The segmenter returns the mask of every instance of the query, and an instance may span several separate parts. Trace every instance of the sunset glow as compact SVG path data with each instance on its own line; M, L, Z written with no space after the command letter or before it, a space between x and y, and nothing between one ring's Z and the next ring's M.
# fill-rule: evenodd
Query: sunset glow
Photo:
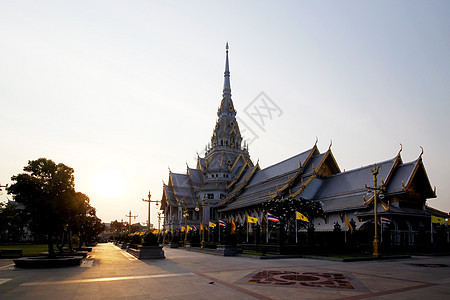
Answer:
M106 171L99 174L95 176L94 181L94 185L96 193L100 196L108 198L118 198L124 195L126 191L127 182L125 178L117 172L113 171Z

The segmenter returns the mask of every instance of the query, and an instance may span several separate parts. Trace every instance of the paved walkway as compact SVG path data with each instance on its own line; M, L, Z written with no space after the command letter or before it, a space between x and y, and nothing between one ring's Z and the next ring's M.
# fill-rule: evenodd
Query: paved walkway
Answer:
M0 260L0 299L177 299L357 299L445 299L450 297L450 257L416 257L392 261L353 262L349 263L307 259L282 259L260 260L244 257L223 257L187 251L183 249L165 249L166 260L138 260L111 244L99 244L80 267L30 270L14 268L11 260Z

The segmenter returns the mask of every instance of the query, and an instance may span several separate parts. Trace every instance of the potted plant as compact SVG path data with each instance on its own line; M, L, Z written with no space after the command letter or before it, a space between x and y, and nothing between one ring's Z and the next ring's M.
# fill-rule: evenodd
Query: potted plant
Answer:
M169 247L172 248L179 248L180 246L180 239L178 235L174 235L172 238L171 242L169 243Z
M150 232L144 236L142 245L140 248L139 259L152 259L165 258L163 249L163 246L160 246L158 240L157 236Z

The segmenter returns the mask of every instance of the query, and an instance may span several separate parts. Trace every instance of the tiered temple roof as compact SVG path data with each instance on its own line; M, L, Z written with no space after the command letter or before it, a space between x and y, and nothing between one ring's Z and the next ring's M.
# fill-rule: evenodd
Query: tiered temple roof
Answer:
M427 199L436 197L436 193L432 189L422 161L422 152L418 159L404 164L399 152L394 158L352 170L341 172L331 150L331 144L327 152L321 153L317 147L317 141L312 148L266 168L261 169L258 162L255 166L250 158L247 147L243 143L236 117L236 112L231 96L230 75L227 43L222 101L217 112L218 119L210 142L206 148L204 157L198 156L196 168L187 168L186 174L182 174L169 172L169 181L164 187L162 202L162 209L168 206L179 206L185 203L189 206L198 205L206 194L212 192L220 192L220 197L214 205L222 213L232 213L240 210L257 207L275 197L299 197L316 200L322 203L325 214L355 211L361 216L373 213L373 194L367 194L367 186L373 186L373 176L371 170L375 165L380 167L378 176L380 185L384 190L385 200L380 199L377 210L381 213L420 215L429 214L432 208L424 209Z

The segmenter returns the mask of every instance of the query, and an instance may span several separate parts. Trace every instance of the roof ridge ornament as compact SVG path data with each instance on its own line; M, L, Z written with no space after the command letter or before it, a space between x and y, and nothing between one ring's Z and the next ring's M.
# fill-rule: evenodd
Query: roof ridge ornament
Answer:
M316 138L314 146L316 147L318 142L318 137L316 135Z
M419 159L422 159L422 156L424 152L424 150L422 146L420 146L421 150L421 152L419 156Z
M330 139L330 144L328 150L329 152L331 150L332 144L332 139Z
M400 144L400 149L397 156L400 156L400 154L402 151L402 143L398 143Z

